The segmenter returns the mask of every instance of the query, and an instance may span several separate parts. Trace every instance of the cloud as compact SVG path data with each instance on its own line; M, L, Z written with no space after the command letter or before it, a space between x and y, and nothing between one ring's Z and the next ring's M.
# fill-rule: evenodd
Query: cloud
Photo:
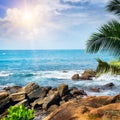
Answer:
M100 11L96 10L98 9L98 6L96 7L97 9L93 9L88 7L87 4L84 6L77 4L79 5L75 6L74 5L61 2L61 0L32 0L32 3L29 3L25 4L19 8L8 8L6 11L6 15L4 18L0 18L0 26L1 24L0 31L0 35L3 37L7 37L17 39L42 39L45 37L53 37L54 33L57 31L65 31L68 27L68 29L71 27L82 24L98 24L103 22L107 19L109 19L105 15L103 11L99 14ZM108 2L108 0L101 0L103 1L97 0L62 0L65 2L71 2L76 3L80 2L84 3L88 2L91 4L96 4L98 5L98 2L101 6L103 2L104 3ZM29 11L30 14L32 14L32 18L29 25L29 21L25 21L24 18L25 11ZM102 20L101 20L101 16L105 18ZM101 9L100 6L99 9Z

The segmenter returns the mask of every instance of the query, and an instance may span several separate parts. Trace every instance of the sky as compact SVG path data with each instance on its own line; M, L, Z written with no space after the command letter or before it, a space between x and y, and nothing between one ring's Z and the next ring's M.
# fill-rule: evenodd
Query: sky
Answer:
M92 33L97 32L98 28L102 25L114 18L114 15L108 12L105 7L109 1L110 0L0 0L0 48L1 50L5 50L24 49L85 49L86 47L86 41L88 40Z

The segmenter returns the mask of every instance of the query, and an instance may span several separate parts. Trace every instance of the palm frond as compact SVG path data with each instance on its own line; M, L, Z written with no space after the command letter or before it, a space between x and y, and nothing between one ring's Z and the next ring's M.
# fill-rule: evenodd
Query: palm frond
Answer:
M106 73L111 72L113 74L120 75L120 66L115 65L107 63L107 62L100 60L102 59L97 59L98 64L97 69L96 71L98 75L103 74L101 73Z
M114 55L118 55L119 57L120 53L120 23L115 20L113 20L107 24L103 25L98 31L98 32L93 34L87 42L87 52L94 53L98 52L99 50L103 51L107 51L113 54Z
M108 4L107 6L107 10L116 14L120 16L120 0L111 0Z

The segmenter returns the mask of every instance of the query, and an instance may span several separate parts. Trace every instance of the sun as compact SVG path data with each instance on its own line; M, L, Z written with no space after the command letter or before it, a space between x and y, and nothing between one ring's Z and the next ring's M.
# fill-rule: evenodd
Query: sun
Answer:
M26 21L31 21L33 18L32 13L31 13L27 11L24 13L23 14L23 20Z
M35 25L36 21L36 18L33 12L34 11L30 11L29 10L21 12L21 21L19 21L19 24L27 28L29 28Z

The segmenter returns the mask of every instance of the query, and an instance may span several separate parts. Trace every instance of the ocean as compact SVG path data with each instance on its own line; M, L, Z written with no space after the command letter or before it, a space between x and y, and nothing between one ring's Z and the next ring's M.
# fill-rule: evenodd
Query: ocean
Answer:
M73 74L77 73L81 74L85 71L83 70L91 69L95 70L97 65L96 57L97 58L101 58L102 60L109 61L114 58L114 57L106 53L90 54L86 53L85 50L0 50L0 90L7 86L13 86L15 85L20 86L24 86L30 82L35 82L39 84L41 86L49 86L56 87L60 84L64 83L69 85L69 87L77 87L80 89L84 89L87 93L89 95L114 95L120 93L120 76L112 75L110 75L110 73L103 75L91 81L87 80L88 81L72 81L71 78ZM93 92L89 90L92 87L100 87L111 82L112 82L116 85L112 89L102 90L98 93Z

